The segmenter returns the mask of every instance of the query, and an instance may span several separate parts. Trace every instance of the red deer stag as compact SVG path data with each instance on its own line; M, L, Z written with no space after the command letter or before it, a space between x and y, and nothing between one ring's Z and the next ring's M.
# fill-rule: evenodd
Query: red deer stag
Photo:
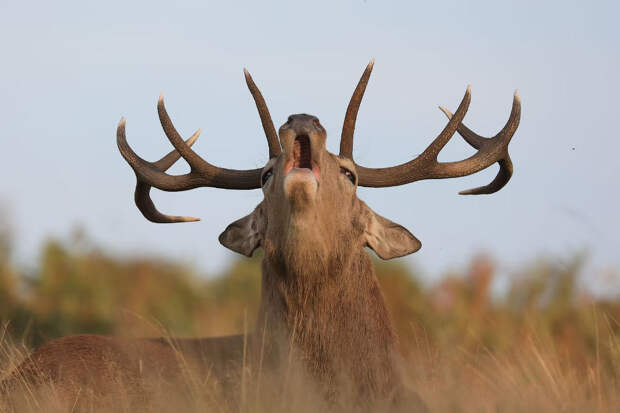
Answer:
M230 372L241 359L247 346L247 359L260 352L265 370L275 371L294 354L325 400L336 400L344 387L363 405L372 405L372 400L389 400L393 404L411 408L417 397L404 388L398 369L397 338L370 258L364 247L369 247L382 259L401 257L417 251L421 246L420 241L403 227L377 214L355 195L357 187L390 187L427 179L452 178L473 174L499 162L499 173L489 185L464 191L460 194L489 194L500 190L509 180L513 170L507 147L520 121L520 100L515 92L510 118L502 130L492 138L480 137L462 123L470 102L469 86L454 115L442 107L449 120L443 130L418 157L398 166L374 169L358 165L353 158L353 141L356 118L373 66L372 60L364 72L347 107L338 156L325 150L326 132L317 117L305 114L291 115L277 134L262 94L246 70L245 78L258 110L269 148L269 160L263 168L247 170L224 169L209 163L191 149L199 133L184 141L175 128L160 97L157 109L163 129L175 150L156 162L148 162L137 155L126 142L124 118L117 127L117 143L122 155L133 169L137 178L134 202L148 220L160 223L189 222L197 218L165 215L157 210L148 194L152 186L165 191L182 191L202 187L248 190L262 188L264 199L249 215L230 224L220 236L218 241L233 251L249 256L260 246L264 252L262 267L262 294L257 326L263 326L245 340L243 335L226 337L173 341L174 348L167 339L128 340L88 335L61 338L37 349L16 372L21 378L36 374L71 392L75 384L94 383L103 391L110 364L115 365L125 378L137 383L147 369L172 378L177 362L176 349L180 350L188 364L213 372L227 387L235 387ZM438 162L438 155L456 131L478 151L467 159L453 162ZM173 176L164 172L182 156L192 168L189 173Z

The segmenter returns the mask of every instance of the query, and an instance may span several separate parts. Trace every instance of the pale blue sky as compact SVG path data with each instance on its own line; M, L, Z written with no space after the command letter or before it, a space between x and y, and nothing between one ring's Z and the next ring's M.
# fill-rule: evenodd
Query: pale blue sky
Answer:
M472 85L472 103L465 122L480 134L493 135L508 118L513 91L518 88L523 102L522 123L509 148L516 168L513 179L499 194L464 198L457 191L490 182L497 168L464 179L420 182L391 189L360 189L359 196L378 212L410 229L423 242L423 249L407 260L420 265L430 277L463 264L478 250L490 251L508 272L521 262L549 253L563 258L586 247L591 253L592 277L602 277L605 268L620 267L617 243L619 199L617 178L620 174L617 104L620 89L619 6L613 2L390 2L380 1L246 2L21 2L3 0L0 6L0 121L1 166L0 201L11 213L20 260L31 261L45 236L65 236L73 225L82 224L95 241L111 251L123 253L150 251L192 262L211 272L220 269L233 257L216 239L227 224L249 212L261 200L261 191L242 192L202 189L181 193L154 193L154 199L162 212L202 217L198 224L157 225L145 221L133 204L134 175L116 150L115 129L120 116L126 116L129 143L146 159L156 159L170 149L157 120L155 103L160 92L165 91L168 109L179 130L187 136L200 126L204 132L194 148L213 163L230 168L255 168L267 162L266 144L256 110L244 82L241 68L248 67L267 99L277 128L292 113L307 112L318 116L328 132L328 148L335 152L346 105L365 64L374 56L376 65L357 121L355 159L368 166L386 166L404 162L422 151L447 122L437 105L455 109L468 83ZM439 159L462 159L472 151L456 136Z

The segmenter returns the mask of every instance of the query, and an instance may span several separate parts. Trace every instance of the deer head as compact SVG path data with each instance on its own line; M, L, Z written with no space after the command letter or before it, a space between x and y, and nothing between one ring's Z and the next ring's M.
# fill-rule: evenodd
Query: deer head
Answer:
M229 225L219 238L221 244L248 257L260 246L268 256L275 254L290 258L300 254L320 258L345 249L371 248L384 260L413 253L421 247L420 241L403 227L375 213L355 195L358 186L385 187L401 185L420 180L458 177L473 174L499 162L500 169L495 179L488 185L464 191L460 194L489 194L500 190L512 176L512 166L507 147L518 126L520 118L520 100L515 92L511 114L505 126L496 136L489 138L481 137L462 124L470 102L470 87L466 92L454 115L441 106L449 121L442 131L419 157L398 166L374 169L358 165L353 158L353 140L356 116L374 64L372 60L366 68L354 92L347 109L340 141L340 152L337 156L325 150L326 132L317 117L305 114L291 115L276 135L266 103L249 73L245 71L246 82L255 101L267 139L270 159L262 169L233 170L217 167L207 162L191 149L200 131L184 142L174 127L166 111L162 96L158 103L158 112L163 129L175 150L156 162L144 161L130 148L125 138L125 119L121 120L117 130L117 143L121 153L135 172L137 179L135 202L142 214L152 222L167 223L193 221L197 218L164 215L156 209L148 193L152 186L165 191L181 191L205 186L229 189L263 189L264 199L251 214ZM477 152L469 158L454 162L437 162L438 154L457 131ZM191 172L173 177L165 172L181 155L190 164Z

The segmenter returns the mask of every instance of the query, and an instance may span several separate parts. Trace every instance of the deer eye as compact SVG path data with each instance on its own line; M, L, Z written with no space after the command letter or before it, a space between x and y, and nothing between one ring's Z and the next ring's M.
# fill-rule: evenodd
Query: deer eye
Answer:
M347 169L343 167L340 167L340 172L348 178L354 186L356 183L356 177L354 173Z
M261 178L262 184L262 186L264 186L272 175L273 175L272 169L270 169L264 173Z

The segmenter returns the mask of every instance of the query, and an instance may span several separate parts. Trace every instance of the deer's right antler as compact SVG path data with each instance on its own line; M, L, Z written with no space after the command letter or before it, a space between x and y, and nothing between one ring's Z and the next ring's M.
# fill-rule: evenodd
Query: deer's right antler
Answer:
M191 147L200 134L200 129L190 138L186 142L182 139L173 124L167 112L161 94L157 107L160 121L165 134L176 150L156 162L149 162L143 159L134 152L127 142L125 130L125 118L121 119L117 129L117 145L122 155L135 172L137 179L135 194L135 203L144 216L151 221L161 223L189 222L199 220L193 217L171 216L160 213L154 205L150 197L150 188L154 187L166 191L182 191L200 187L213 187L227 189L256 189L261 187L260 182L261 168L248 170L237 170L222 168L212 165L193 151ZM245 75L248 86L255 101L265 132L268 141L270 158L277 156L281 150L278 138L265 102L259 90L246 70ZM190 172L186 174L173 176L164 172L182 156L190 166Z

